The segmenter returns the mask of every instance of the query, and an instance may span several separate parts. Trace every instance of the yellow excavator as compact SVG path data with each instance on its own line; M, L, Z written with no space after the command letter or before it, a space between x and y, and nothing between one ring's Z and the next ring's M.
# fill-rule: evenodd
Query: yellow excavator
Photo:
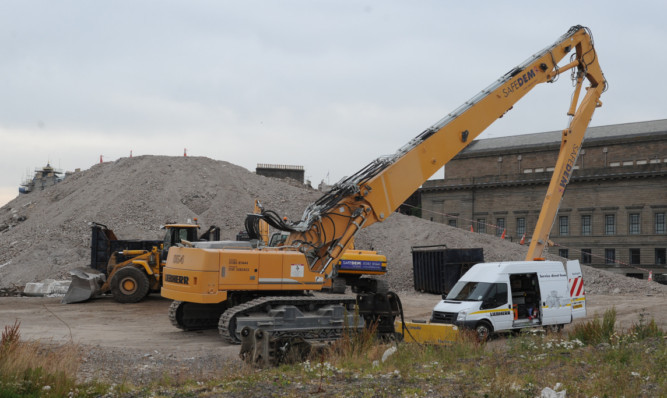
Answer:
M374 277L386 275L387 271L387 257L373 250L356 249L353 241L349 249L345 251L341 257L335 265L335 277L325 279L322 291L340 294L344 294L348 285L356 292L357 288L365 286L373 280L364 277L372 276ZM256 240L265 246L274 247L283 246L289 237L289 233L284 231L270 233L269 223L262 219L251 217L246 219L246 228L243 235L246 240ZM254 214L261 214L264 209L260 201L256 199L254 206Z
M257 224L256 220L264 220L272 227L290 233L281 247L208 249L179 247L170 249L164 271L166 276L161 295L174 300L168 315L175 326L187 330L216 325L225 341L236 343L243 341L241 356L252 362L277 363L293 349L325 343L339 337L345 328L374 327L380 335L395 336L394 320L401 314L400 299L377 280L357 289L357 296L310 294L322 290L326 279L336 276L336 264L359 231L377 222L383 222L425 181L467 146L487 127L505 114L525 95L540 83L553 83L562 73L571 72L575 88L568 113L571 117L569 127L563 131L561 151L569 156L559 158L541 217L544 225L538 225L528 256L539 257L580 149L583 136L607 83L599 66L590 31L583 26L573 26L554 43L511 70L477 95L414 138L392 155L379 158L351 176L340 181L307 208L298 222L287 222L275 212L267 210L249 216L248 224ZM585 79L589 83L584 98L578 99ZM571 59L564 65L558 65L569 53Z

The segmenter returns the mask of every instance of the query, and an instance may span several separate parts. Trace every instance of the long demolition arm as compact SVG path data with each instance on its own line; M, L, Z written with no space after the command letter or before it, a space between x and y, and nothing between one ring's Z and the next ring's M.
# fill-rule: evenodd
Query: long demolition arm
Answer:
M470 100L413 139L394 154L377 159L354 175L339 182L327 193L307 208L300 222L290 223L265 213L266 219L275 228L292 231L287 243L297 247L308 257L311 270L330 274L329 265L337 261L358 231L378 221L383 221L432 175L461 151L490 125L512 108L514 104L540 83L554 82L561 73L571 70L576 81L575 90L568 113L572 118L569 128L564 131L561 152L529 252L530 259L541 255L571 171L579 151L584 133L596 106L600 106L599 97L606 87L606 82L599 66L590 31L583 26L574 26L554 43L513 69ZM581 103L577 108L579 93L585 78L590 84ZM570 62L559 68L558 63L574 49Z

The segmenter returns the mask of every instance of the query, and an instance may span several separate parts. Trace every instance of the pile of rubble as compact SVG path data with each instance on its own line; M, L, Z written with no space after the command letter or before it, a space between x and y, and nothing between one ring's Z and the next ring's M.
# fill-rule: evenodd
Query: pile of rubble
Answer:
M196 217L203 228L213 225L221 227L222 239L234 239L243 226L246 214L252 212L255 199L259 199L265 207L291 219L299 219L307 206L323 194L311 188L257 175L239 166L202 157L140 156L96 165L44 190L20 196L0 209L0 289L49 278L68 279L69 269L90 265L90 222L102 223L113 229L120 239L161 239L163 232L158 227L171 222L183 222ZM485 261L522 260L528 248L485 234L480 234L396 213L385 222L375 224L359 233L356 246L362 249L376 249L387 256L389 272L387 278L392 291L407 292L413 290L411 246L445 244L450 248L484 248ZM584 267L584 276L590 276L587 286L588 293L641 292L664 292L667 288L656 283L650 283Z

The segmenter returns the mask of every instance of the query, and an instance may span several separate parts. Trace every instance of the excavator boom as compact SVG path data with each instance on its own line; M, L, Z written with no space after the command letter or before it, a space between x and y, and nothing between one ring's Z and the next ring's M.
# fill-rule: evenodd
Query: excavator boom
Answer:
M573 117L569 126L564 132L560 157L536 232L535 247L531 245L530 258L539 257L544 246L538 243L546 240L586 129L606 83L598 62L589 29L575 25L554 43L511 70L470 100L414 138L392 155L378 158L352 176L344 179L306 209L300 221L290 223L273 211L261 209L260 214L249 214L245 224L249 235L258 238L264 235L260 228L264 221L274 228L290 233L282 246L200 248L170 247L164 273L163 296L174 300L168 316L174 326L186 330L209 328L216 324L223 339L234 344L243 341L241 355L252 362L277 362L290 348L309 347L339 338L344 328L372 327L381 335L395 335L394 319L402 312L398 295L389 291L385 281L368 278L368 282L353 285L357 298L334 295L318 297L306 296L306 292L323 290L325 280L336 276L338 262L345 251L351 248L356 234L363 228L385 220L425 181L467 146L492 123L510 110L522 97L539 84L553 82L563 73L570 71L575 82L575 94L567 112ZM584 80L588 81L587 92L580 104L578 99ZM567 65L558 65L569 53L571 57Z
M306 209L300 223L287 223L275 218L266 219L273 227L293 232L287 241L306 254L313 271L326 273L329 266L337 261L358 231L378 221L382 222L431 176L467 146L492 123L510 110L522 97L539 84L553 82L564 72L571 71L575 84L575 93L567 113L572 117L569 127L564 131L560 157L545 202L529 253L530 260L540 256L581 145L582 140L595 108L600 105L599 98L607 84L599 65L590 30L581 26L574 26L554 43L531 57L505 74L484 90L417 136L391 156L378 158L356 174L339 182L325 195ZM587 80L590 85L581 104L577 103L583 80ZM561 67L557 64L569 53L573 53L569 63Z

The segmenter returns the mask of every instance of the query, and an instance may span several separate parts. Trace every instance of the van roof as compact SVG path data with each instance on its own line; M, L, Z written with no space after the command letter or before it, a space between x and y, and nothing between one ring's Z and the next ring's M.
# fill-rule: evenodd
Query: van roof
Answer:
M562 263L557 261L511 261L509 262L480 263L474 266L462 276L460 280L468 281L495 282L499 274L516 273L529 273L541 271L564 271L564 267Z

